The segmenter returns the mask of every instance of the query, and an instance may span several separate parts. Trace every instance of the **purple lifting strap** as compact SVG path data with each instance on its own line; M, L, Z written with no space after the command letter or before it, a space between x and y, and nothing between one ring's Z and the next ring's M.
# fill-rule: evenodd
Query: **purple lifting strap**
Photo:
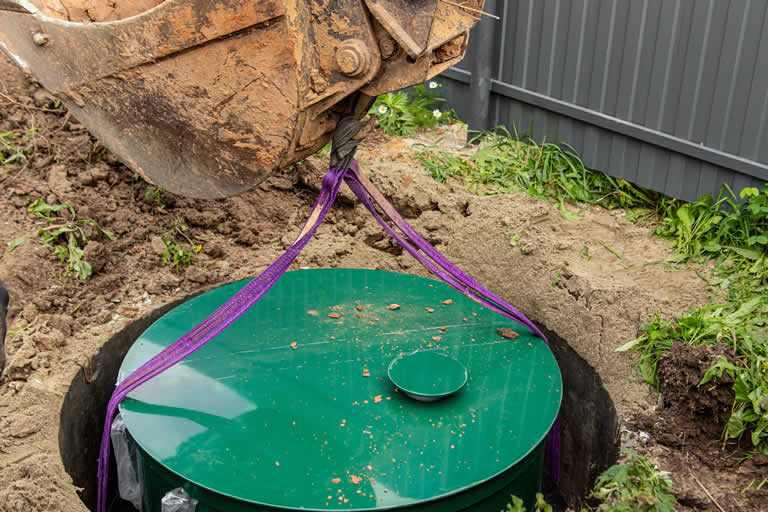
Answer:
M321 191L309 218L293 245L263 272L250 282L229 300L202 322L148 361L117 385L108 405L99 458L97 512L106 512L106 495L110 449L110 426L119 404L132 390L185 358L203 346L226 328L266 294L288 268L315 233L334 201L343 179L384 229L408 252L439 278L469 298L498 313L528 328L548 343L543 333L519 311L480 285L442 255L414 230L361 172L356 161L352 160L348 170L331 169L324 177ZM554 480L559 482L559 428L556 420L548 437L547 454ZM405 236L397 232L377 212L374 203Z

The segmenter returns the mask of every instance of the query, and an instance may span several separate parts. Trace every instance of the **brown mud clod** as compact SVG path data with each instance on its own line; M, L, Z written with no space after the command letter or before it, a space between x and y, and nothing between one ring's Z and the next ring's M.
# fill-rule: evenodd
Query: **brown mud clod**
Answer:
M511 339L515 339L519 337L519 335L517 332L510 328L497 328L497 333L503 337L506 338Z

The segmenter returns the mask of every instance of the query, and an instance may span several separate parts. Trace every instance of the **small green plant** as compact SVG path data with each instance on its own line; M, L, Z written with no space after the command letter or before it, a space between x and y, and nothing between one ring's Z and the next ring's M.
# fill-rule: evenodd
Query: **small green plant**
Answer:
M162 257L163 261L166 265L170 264L173 270L180 271L184 268L192 265L196 261L194 254L199 253L202 249L202 245L195 245L188 234L189 228L183 223L183 219L177 215L174 219L174 224L171 230L170 236L164 236L163 239L166 249ZM185 249L175 242L183 238L193 249Z
M47 222L47 226L38 230L37 234L42 244L50 246L55 254L62 263L66 264L66 275L73 275L82 280L88 279L92 274L92 266L84 259L85 248L88 243L88 239L86 235L86 227L92 227L100 234L114 241L114 235L110 232L101 228L95 221L88 219L79 219L74 208L66 203L51 205L38 198L28 206L27 210ZM24 242L28 235L28 233L14 240L9 247L9 252L15 249Z
M28 335L33 333L37 330L38 326L34 320L25 326L15 330L9 330L6 336L9 342L14 342L16 337L22 335L26 333Z
M166 249L162 256L162 259L165 264L170 264L174 271L178 271L193 264L195 260L190 250L182 248L171 240L169 236L164 236L162 240L166 247Z
M376 116L382 131L391 136L408 136L416 134L420 129L432 128L438 124L450 123L457 120L452 110L446 111L439 108L445 100L437 95L436 90L442 86L433 80L426 85L420 84L414 87L407 92L403 91L385 94L378 97L369 113Z
M629 455L627 462L610 467L599 476L592 491L591 496L602 501L595 511L602 512L673 512L676 499L673 493L674 484L668 472L660 471L651 465L646 458L631 452L625 452Z
M552 288L553 288L557 287L560 281L561 275L562 270L558 270L551 284Z
M0 133L0 166L4 166L12 164L20 164L25 163L28 159L28 152L25 148L25 143L29 141L29 136L13 132Z
M154 203L157 207L161 209L165 209L166 205L166 191L162 188L151 185L148 185L145 191L145 199L146 199Z
M523 500L516 496L512 495L504 510L500 512L526 512L527 509L524 505ZM542 493L536 493L536 502L534 506L534 512L552 512L552 506L547 503Z

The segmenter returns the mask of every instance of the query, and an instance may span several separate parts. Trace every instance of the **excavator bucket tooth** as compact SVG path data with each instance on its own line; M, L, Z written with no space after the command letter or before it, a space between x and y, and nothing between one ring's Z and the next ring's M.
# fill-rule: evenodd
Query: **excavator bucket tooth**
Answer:
M130 167L160 188L191 197L218 198L238 194L257 185L275 170L293 164L325 146L343 115L365 116L376 95L420 83L463 57L469 29L477 22L475 13L433 0L191 0L0 0L0 48L63 103L100 141ZM482 7L482 0L464 2L474 8Z

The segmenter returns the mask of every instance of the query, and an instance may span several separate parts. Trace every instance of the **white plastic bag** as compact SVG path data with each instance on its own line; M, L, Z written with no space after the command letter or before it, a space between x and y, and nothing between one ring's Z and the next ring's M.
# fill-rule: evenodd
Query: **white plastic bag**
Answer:
M110 433L117 464L118 489L120 497L129 502L140 512L142 511L142 500L144 491L143 478L138 454L135 443L119 413L113 421Z
M161 512L195 512L198 501L192 498L181 488L177 488L169 492L161 499Z

